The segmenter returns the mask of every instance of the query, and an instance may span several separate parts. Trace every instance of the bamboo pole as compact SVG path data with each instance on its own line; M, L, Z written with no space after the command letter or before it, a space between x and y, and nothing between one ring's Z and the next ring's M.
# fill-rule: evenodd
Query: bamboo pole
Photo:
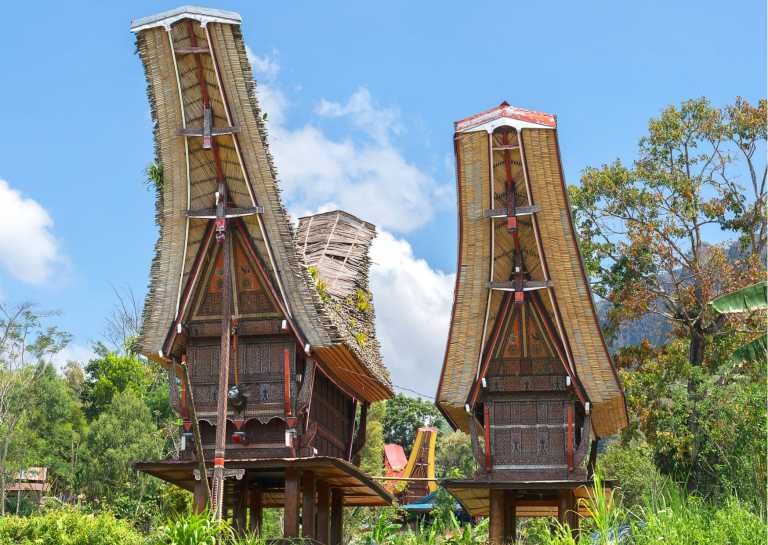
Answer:
M194 397L186 359L183 359L180 365L187 394L187 399L188 407L192 421L194 440L195 453L198 463L201 476L201 480L204 484L205 497L206 501L210 501L211 495L211 490L207 475L207 471L203 452L201 435L194 401Z

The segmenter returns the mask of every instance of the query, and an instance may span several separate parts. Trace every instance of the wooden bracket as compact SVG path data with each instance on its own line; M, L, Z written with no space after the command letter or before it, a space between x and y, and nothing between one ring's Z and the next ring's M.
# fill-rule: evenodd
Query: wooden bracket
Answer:
M496 281L487 283L487 287L494 290L514 292L515 291L521 291L516 286L517 282L513 280L511 281ZM542 281L531 280L523 282L522 291L531 291L549 288L553 286L553 282L549 280Z
M484 210L483 216L486 218L501 219L505 219L510 216L508 208L496 208ZM537 203L532 206L527 206L517 207L514 212L514 216L517 217L527 216L540 211L540 207Z
M229 219L249 216L257 214L261 214L265 211L263 206L258 206L254 207L226 207L224 211L224 218ZM217 218L217 212L216 208L203 208L205 209L189 210L186 212L187 217L199 219L213 219Z

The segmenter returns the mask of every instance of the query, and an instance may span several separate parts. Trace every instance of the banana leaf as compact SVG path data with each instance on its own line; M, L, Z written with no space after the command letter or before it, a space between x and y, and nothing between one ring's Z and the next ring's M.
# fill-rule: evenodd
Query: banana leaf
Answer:
M732 353L732 359L737 363L744 363L761 359L765 359L768 355L768 335L763 335L740 347Z
M719 297L715 299L710 303L714 310L720 314L726 314L741 313L768 309L768 281L763 281Z

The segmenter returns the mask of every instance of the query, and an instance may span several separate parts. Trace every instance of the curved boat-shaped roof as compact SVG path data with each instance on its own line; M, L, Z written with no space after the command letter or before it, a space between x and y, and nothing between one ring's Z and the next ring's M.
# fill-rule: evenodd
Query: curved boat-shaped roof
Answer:
M391 385L377 350L360 350L359 342L334 324L298 250L295 233L279 195L277 176L268 148L264 118L257 101L251 67L246 55L238 13L186 6L133 22L138 52L144 64L153 119L157 162L162 166L163 182L157 193L156 218L161 230L153 261L139 344L141 353L161 361L175 353L177 337L189 312L190 300L199 280L199 269L212 237L219 183L226 182L228 216L236 225L238 236L253 261L260 264L279 307L300 343L315 355L325 370L369 402L391 397ZM361 271L367 285L367 270Z
M455 427L467 430L469 418L466 407L473 400L472 391L480 377L481 363L497 318L501 314L505 293L522 289L509 280L514 276L511 254L513 244L506 221L514 221L523 250L526 278L524 291L534 291L542 314L551 317L552 328L564 350L562 360L586 408L591 411L593 428L598 437L610 435L626 425L627 419L623 394L599 325L572 221L559 152L555 116L548 114L515 108L504 102L500 106L455 123L455 143L459 230L458 265L451 324L437 398L437 405ZM515 179L515 218L509 219L509 193L502 179Z

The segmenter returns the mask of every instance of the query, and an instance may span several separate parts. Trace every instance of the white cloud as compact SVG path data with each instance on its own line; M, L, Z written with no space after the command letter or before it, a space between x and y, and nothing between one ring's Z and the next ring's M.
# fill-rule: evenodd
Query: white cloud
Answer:
M312 121L296 129L286 125L286 114L291 105L282 90L253 53L249 53L255 72L261 71L268 83L257 83L257 91L262 109L268 114L270 148L274 156L284 198L293 218L334 209L343 209L377 225L380 231L371 249L372 265L370 279L377 315L377 334L382 344L382 355L396 385L432 397L435 393L440 372L449 322L455 276L432 268L425 260L416 257L410 244L392 233L407 233L431 221L435 209L450 202L453 194L453 183L439 183L431 175L407 160L394 143L403 130L398 109L378 106L367 88L358 88L345 103L321 100L313 111L320 119L346 121L354 130L343 137L332 137Z
M78 362L82 368L92 359L97 356L90 346L87 346L75 343L69 343L64 349L59 352L52 358L51 362L56 368L60 370L65 368L68 362L73 361Z
M323 117L334 118L348 117L354 125L370 135L377 143L388 144L390 132L396 135L402 131L399 120L400 114L396 109L388 108L379 108L375 105L368 89L360 87L351 97L345 105L322 99L315 109L315 113Z
M279 55L277 50L273 49L272 53L261 56L257 55L250 47L246 45L246 53L257 81L261 78L259 76L269 81L274 80L277 76L280 70L280 65L277 59Z
M383 359L391 373L393 382L397 385L422 394L431 397L435 394L442 364L449 324L455 276L432 268L425 260L415 257L411 246L407 241L397 238L385 231L380 231L372 246L371 253L372 265L370 278L377 318L377 335L381 343Z
M33 284L40 284L46 281L53 273L56 264L63 261L57 241L52 233L53 221L49 213L36 201L23 195L11 187L8 182L0 179L0 265L19 280Z
M443 206L451 192L450 184L440 184L429 174L407 160L390 140L400 132L399 114L393 109L377 109L366 89L357 90L345 105L324 100L320 102L315 111L319 116L327 118L348 118L354 127L363 131L367 136L353 140L349 137L338 139L330 138L319 126L309 123L296 130L285 126L285 112L289 104L283 93L273 85L259 85L257 89L263 109L267 112L270 131L270 148L275 158L284 195L290 209L313 210L331 202L348 211L391 231L407 233L428 222L432 217L436 206Z

